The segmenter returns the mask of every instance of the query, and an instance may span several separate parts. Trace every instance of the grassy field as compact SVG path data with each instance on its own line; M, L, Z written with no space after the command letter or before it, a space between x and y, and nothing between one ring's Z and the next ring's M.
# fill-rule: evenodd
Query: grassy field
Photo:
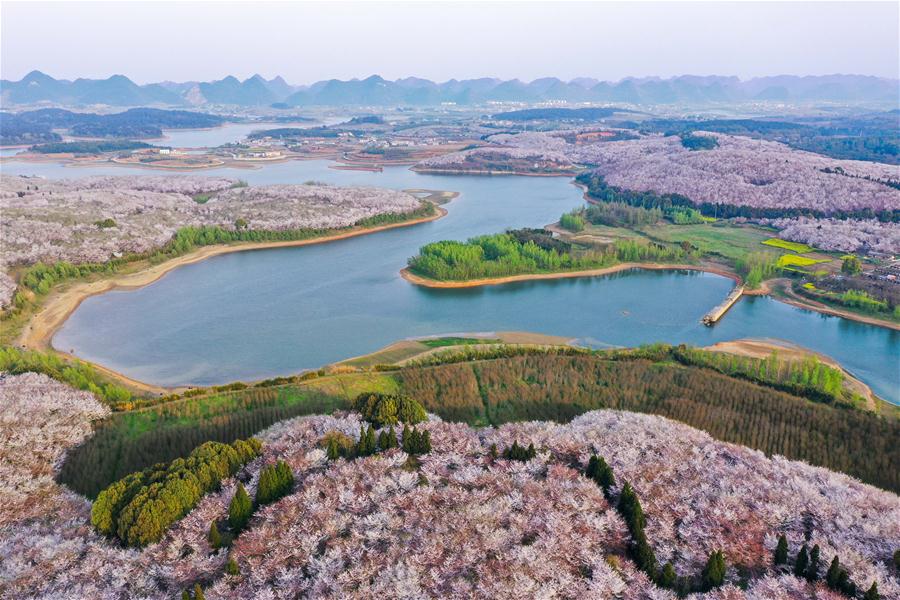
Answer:
M435 338L423 339L418 342L430 348L436 348L453 346L468 345L497 344L501 343L501 339L491 338L474 338L452 337L443 337L439 338Z
M788 267L792 266L799 267L806 267L818 264L830 262L830 259L814 258L790 254L786 254L779 257L778 264L781 267Z
M763 244L777 248L785 249L798 254L803 254L811 252L815 249L814 248L805 244L783 240L779 238L770 238L762 242Z
M767 229L753 226L739 226L720 223L707 223L684 225L676 225L663 220L655 224L640 226L634 229L588 224L583 231L571 236L572 241L588 244L606 244L621 240L648 240L661 243L671 244L690 243L704 254L731 262L744 258L751 253L770 252L775 256L783 254L785 250L763 245L766 239L771 239L772 231Z
M721 257L733 262L746 256L751 253L770 250L760 245L771 236L771 231L757 227L710 224L677 225L660 222L658 224L641 228L641 233L655 241L671 243L679 243L686 241L698 248L701 252ZM781 254L774 247L770 251Z

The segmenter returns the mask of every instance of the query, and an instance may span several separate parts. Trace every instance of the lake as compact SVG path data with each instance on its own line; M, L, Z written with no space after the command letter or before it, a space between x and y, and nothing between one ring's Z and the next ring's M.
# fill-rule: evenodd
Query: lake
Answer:
M726 296L733 282L712 274L638 271L607 277L521 283L487 288L447 290L422 289L401 279L398 272L423 243L444 239L464 239L513 227L540 226L557 220L560 214L582 203L579 191L565 178L491 177L420 175L398 166L380 173L334 170L324 160L270 164L259 170L217 169L212 173L243 178L252 184L303 182L312 179L336 184L455 190L462 194L447 206L449 215L438 221L315 246L233 253L183 267L139 290L117 291L87 299L55 335L54 346L144 381L162 385L207 385L294 373L372 351L404 337L479 331L523 330L566 336L593 347L626 346L657 341L703 345L745 337L785 339L835 358L884 397L900 404L900 333L803 310L765 298L743 298L716 326L709 328L698 322L704 313ZM56 177L135 173L147 174L148 170L104 166L73 169L54 164L6 163L2 171Z

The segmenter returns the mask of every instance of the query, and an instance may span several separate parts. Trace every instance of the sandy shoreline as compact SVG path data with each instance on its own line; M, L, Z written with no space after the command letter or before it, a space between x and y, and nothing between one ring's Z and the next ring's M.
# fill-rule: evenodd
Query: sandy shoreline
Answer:
M736 340L721 342L705 347L706 350L721 352L760 359L768 358L773 352L777 352L782 359L801 360L807 357L812 356L827 365L842 371L845 376L847 386L866 400L866 410L876 411L876 402L883 402L889 405L894 406L889 402L879 399L867 384L858 379L837 361L828 356L783 340L746 338Z
M190 253L137 272L92 282L77 283L49 297L44 306L24 328L16 344L28 349L54 350L51 345L52 336L85 299L95 295L118 289L136 289L154 282L167 273L179 267L199 262L215 256L236 252L300 246L325 243L436 220L448 214L445 209L437 206L435 214L407 221L368 228L361 228L326 236L293 241L261 242L206 246ZM154 392L165 391L167 389L140 383L106 368L107 373L125 381L129 385Z
M412 273L406 268L401 270L401 276L411 283L425 287L436 288L465 288L504 284L523 281L559 279L602 276L632 269L659 270L691 270L711 273L729 278L740 284L742 280L737 275L726 271L706 266L686 264L644 263L626 262L602 268L554 273L526 274L492 278L486 278L463 281L439 281L419 276Z

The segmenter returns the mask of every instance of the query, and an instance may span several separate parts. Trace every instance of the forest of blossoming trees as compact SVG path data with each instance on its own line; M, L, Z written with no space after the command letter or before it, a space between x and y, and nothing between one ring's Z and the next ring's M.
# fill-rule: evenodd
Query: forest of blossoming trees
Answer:
M325 185L278 185L249 187L236 180L224 178L143 176L99 177L65 180L4 176L0 181L0 204L3 214L0 230L4 244L0 273L0 306L7 305L16 285L5 272L10 265L32 265L38 262L102 263L124 255L145 253L164 247L180 229L208 227L236 230L284 232L343 228L380 215L411 213L422 205L414 196L398 191L365 187L336 187Z
M699 576L711 555L721 550L725 568L723 585L697 598L847 598L825 586L825 572L835 555L859 591L876 584L882 598L898 597L900 584L891 556L900 543L900 498L830 471L717 441L702 432L660 417L607 410L590 412L566 424L531 421L480 430L431 417L418 427L430 437L430 449L412 462L399 447L351 460L328 455L321 441L329 434L357 440L365 424L357 413L299 418L279 423L259 435L263 451L166 531L161 541L140 550L124 548L92 531L89 504L51 479L62 453L90 433L90 423L106 410L88 394L32 373L0 378L4 438L0 446L5 481L0 532L0 575L5 595L23 598L53 596L170 598L199 584L206 598L360 597L614 597L675 598L675 592L659 588L630 558L630 534L619 498L626 480L638 496L646 522L643 530L659 565L670 562L680 576ZM210 534L211 522L226 522L239 482L253 498L266 467L283 461L293 480L283 497L257 507L230 546ZM772 565L779 536L785 537L791 562L803 544L819 546L820 568L813 580L792 575L792 565ZM582 474L594 454L604 457L617 481L608 493ZM534 454L496 451L516 447L534 447Z
M584 173L601 176L608 185L628 191L678 195L697 205L709 205L711 213L729 214L724 207L744 207L734 215L760 217L777 228L785 239L807 242L828 250L900 252L900 235L896 218L875 220L876 213L897 215L900 210L900 190L895 166L873 162L841 160L794 149L780 143L723 134L701 133L694 138L715 137L716 144L700 150L685 147L679 136L653 135L619 141L601 141L593 143L570 143L573 132L565 130L541 133L497 134L486 138L492 145L423 160L418 167L434 170L481 171L489 163L493 171L565 172L580 164L590 169ZM848 221L828 218L832 214L857 215ZM789 213L814 213L815 219L794 216Z

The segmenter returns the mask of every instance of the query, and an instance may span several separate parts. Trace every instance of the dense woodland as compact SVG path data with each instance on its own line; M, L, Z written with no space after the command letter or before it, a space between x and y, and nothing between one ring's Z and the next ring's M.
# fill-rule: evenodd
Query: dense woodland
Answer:
M900 449L894 441L900 436L900 424L895 418L878 416L868 412L818 403L707 370L644 360L612 361L585 355L566 356L547 354L407 369L396 374L405 392L420 400L427 409L451 419L494 424L523 420L567 420L590 409L607 408L649 413L670 417L706 431L717 438L847 473L891 491L900 490Z
M897 133L897 113L892 112L829 118L807 118L794 122L754 119L721 119L701 120L679 119L660 119L628 124L642 131L669 134L683 134L698 130L753 137L785 143L797 149L809 151L839 159L878 161L890 164L900 164L900 140Z
M669 247L658 244L626 240L616 242L604 250L584 249L552 237L549 231L538 229L521 229L499 234L471 238L467 242L447 241L435 242L422 247L419 254L409 260L409 267L412 272L437 280L464 280L525 274L567 271L600 268L624 261L688 262L693 258L689 250L679 247ZM575 226L567 219L569 227Z
M715 148L718 146L718 142L714 136L704 136L687 133L680 134L681 145L690 150L707 150Z
M27 139L38 141L58 141L58 135L54 139L51 129L68 129L72 136L110 138L153 138L162 137L164 129L217 127L225 122L223 118L213 115L188 111L136 108L113 114L78 113L62 109L48 108L14 114L4 114L0 122L0 144L12 144L27 143Z
M900 450L890 440L900 434L900 423L892 416L882 417L854 408L861 401L843 389L843 374L817 361L762 360L680 346L659 345L633 350L595 353L571 347L535 354L533 349L496 345L488 349L468 349L430 357L394 373L402 391L445 419L473 424L492 424L535 419L566 421L590 409L611 408L669 416L709 432L715 437L845 472L886 489L900 489L900 476L892 466L900 463ZM59 480L91 498L112 481L148 466L183 456L205 441L228 442L249 436L278 421L298 415L323 414L353 406L345 398L304 387L285 385L224 392L203 398L181 400L138 411L114 414L84 443L71 451L62 467Z
M151 148L152 146L144 142L133 141L129 140L111 140L98 142L90 141L65 142L42 144L31 149L32 152L46 154L63 153L86 154L99 154L107 152L128 151L140 149Z
M350 408L346 399L303 388L255 388L237 393L225 393L201 400L189 399L130 413L117 413L98 426L93 436L69 452L58 476L59 480L78 492L92 498L111 482L161 462L167 462L186 455L194 448L207 441L229 443L237 439L247 438L277 422L297 416L315 414L328 414L335 410Z
M712 203L710 202L696 203L686 196L679 194L660 194L653 191L635 191L608 185L602 175L587 170L576 177L576 181L587 189L587 193L592 199L604 202L624 203L629 205L650 209L658 208L663 210L679 207L697 208L702 215L717 218L730 218L739 217L761 219L772 219L794 217L813 217L817 218L832 217L844 219L876 219L882 222L900 222L900 210L889 210L875 211L870 208L855 210L839 210L827 212L810 208L776 208Z

